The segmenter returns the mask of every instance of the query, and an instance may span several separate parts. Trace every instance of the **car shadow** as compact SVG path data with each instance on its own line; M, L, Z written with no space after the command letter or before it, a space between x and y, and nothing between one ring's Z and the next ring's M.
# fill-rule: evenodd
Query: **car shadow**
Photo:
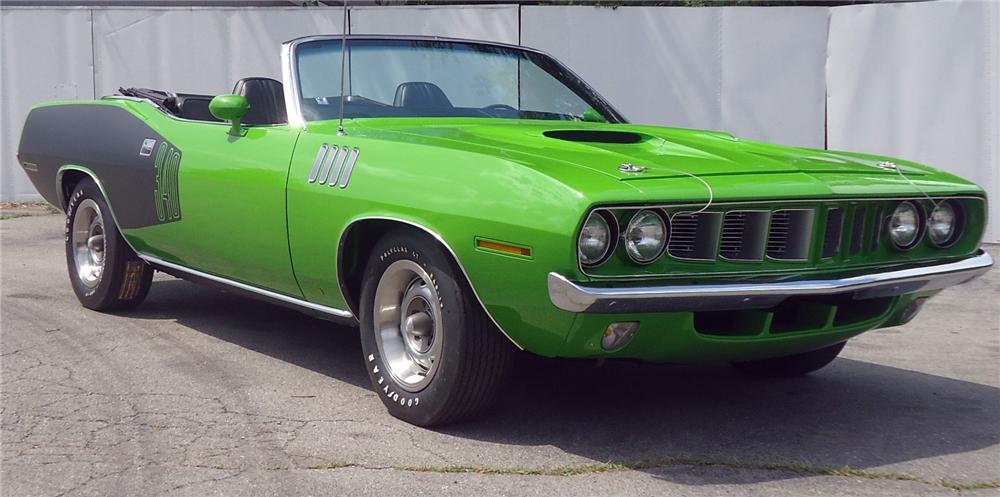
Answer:
M745 377L725 365L677 366L621 361L581 361L544 359L526 354L519 359L510 385L490 412L476 420L434 430L449 435L494 443L522 446L550 445L597 462L692 459L707 462L782 463L828 468L871 468L932 457L975 451L1000 443L1000 388L843 358L809 377L773 380ZM362 365L357 330L313 318L296 311L254 301L179 280L157 281L149 300L129 316L151 319L172 319L199 332L363 388L371 388ZM654 468L647 473L675 482L694 485L724 483L722 473ZM789 478L789 473L755 471L747 481Z

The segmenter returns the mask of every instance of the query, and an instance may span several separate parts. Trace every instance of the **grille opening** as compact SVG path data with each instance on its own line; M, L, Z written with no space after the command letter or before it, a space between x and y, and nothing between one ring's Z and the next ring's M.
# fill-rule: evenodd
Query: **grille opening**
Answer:
M872 237L870 245L870 249L873 253L879 248L879 241L882 235L882 229L885 224L882 218L882 209L876 206L872 230Z
M748 311L711 311L694 313L694 327L698 333L716 336L756 336L762 334L767 328L771 314L766 311L750 310Z
M774 211L771 217L770 228L767 245L767 253L768 257L779 260L807 260L809 256L810 243L815 212L810 209L787 209Z
M722 257L732 260L760 261L764 258L766 244L769 213L765 211L732 211L725 214L723 222L719 253Z
M885 314L889 310L894 297L888 297L860 300L854 300L849 295L838 300L836 315L833 322L834 326L842 326L856 324L875 319Z
M839 251L841 240L841 235L843 228L843 210L839 208L832 208L827 210L827 219L825 228L823 252L822 255L823 258L831 258L836 256Z
M865 231L865 220L867 212L867 208L863 207L855 207L852 225L852 232L849 251L849 255L854 255L860 252L863 242Z
M832 323L837 306L820 301L813 297L792 297L773 308L773 317L770 329L771 333L785 333L823 329Z
M715 212L708 212L696 214L686 214L682 213L674 214L670 219L670 238L667 250L670 256L682 259L709 260L715 260L718 247L723 214Z

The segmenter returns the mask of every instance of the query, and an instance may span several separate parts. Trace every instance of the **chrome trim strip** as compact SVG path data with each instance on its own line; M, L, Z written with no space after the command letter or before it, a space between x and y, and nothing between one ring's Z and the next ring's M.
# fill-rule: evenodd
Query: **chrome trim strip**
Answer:
M343 153L343 149L335 145L334 144L324 160L319 179L319 184L324 184L330 180L330 173L332 164L336 162L338 157ZM334 179L336 176L336 172L334 172Z
M260 295L268 298L344 319L354 319L355 317L352 312L321 305L238 282L176 264L142 253L136 253L139 257L151 264L162 266L215 282Z
M442 236L430 229L418 223L404 219L384 216L369 216L352 219L342 232L337 252L337 270L341 293L345 298L348 294L343 277L342 264L343 250L345 238L355 224L367 220L380 220L398 222L420 229L432 237L446 249L458 266L469 285L477 301L487 316L508 340L520 350L526 350L519 343L512 338L492 315L477 291L463 264L455 252Z
M354 147L351 151L341 178L340 177L339 188L345 188L348 184L356 162L360 154L360 150Z
M308 180L309 183L313 183L316 182L320 169L322 163L327 154L329 147L327 144L323 144L319 149L313 164Z
M613 288L585 287L572 282L561 275L553 272L548 274L548 288L551 301L557 308L571 312L602 313L660 312L680 312L698 309L739 309L771 307L790 297L800 295L825 295L866 290L870 291L872 297L898 295L920 291L935 290L967 282L984 274L994 263L992 257L981 249L977 254L957 262L883 272L831 280L811 280L787 282L657 286L653 287L621 287Z

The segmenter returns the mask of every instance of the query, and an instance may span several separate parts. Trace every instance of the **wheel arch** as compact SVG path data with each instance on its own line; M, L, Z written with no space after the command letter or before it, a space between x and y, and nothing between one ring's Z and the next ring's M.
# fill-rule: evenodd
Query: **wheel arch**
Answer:
M67 212L68 204L73 191L80 182L87 178L91 179L97 186L103 196L111 215L111 220L124 241L135 253L139 253L125 235L118 221L113 207L104 185L93 171L86 167L75 164L66 164L58 168L56 175L56 187L58 206L65 214Z
M87 168L73 164L66 164L59 168L56 175L56 185L57 205L64 213L68 205L69 198L76 186L81 181L86 178L92 179L99 186L107 201L107 195L101 183L97 178L95 174Z
M443 248L459 270L472 293L484 312L505 337L519 349L524 350L522 346L512 338L493 316L479 295L472 281L456 253L442 236L431 228L417 222L400 218L384 216L369 216L352 220L342 233L337 249L337 265L338 283L349 309L357 316L359 312L358 301L361 293L362 277L366 260L361 257L367 255L379 238L393 229L404 228L420 232L430 237ZM349 257L344 256L348 253L353 254Z

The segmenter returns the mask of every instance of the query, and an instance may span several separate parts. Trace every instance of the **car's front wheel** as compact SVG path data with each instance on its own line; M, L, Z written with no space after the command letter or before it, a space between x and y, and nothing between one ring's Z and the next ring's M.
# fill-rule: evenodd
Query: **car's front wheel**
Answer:
M115 224L106 200L93 179L83 179L78 183L70 196L66 210L65 243L68 271L74 293L84 307L99 311L107 311L132 307L142 302L147 294L151 285L153 270L147 263L139 258L126 242Z
M805 375L820 369L832 362L839 354L847 343L842 342L818 350L792 355L753 361L732 363L740 371L756 376L773 377L791 377Z
M480 412L490 404L504 380L513 356L512 346L485 314L462 275L450 257L434 240L417 232L402 230L385 235L375 246L364 272L360 310L361 334L365 365L377 393L392 415L405 421L422 426L438 425L466 419Z

